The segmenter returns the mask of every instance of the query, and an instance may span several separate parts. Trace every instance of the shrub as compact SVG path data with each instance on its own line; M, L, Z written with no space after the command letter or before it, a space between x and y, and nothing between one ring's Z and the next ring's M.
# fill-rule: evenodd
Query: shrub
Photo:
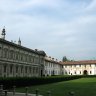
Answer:
M13 77L9 78L0 78L0 84L4 85L5 90L6 89L11 88L13 88L11 87L15 85L17 87L21 87L30 86L44 84L53 83L57 82L70 80L77 79L81 78L83 76L51 76L49 77L37 77L39 78L35 77L17 77L11 78Z

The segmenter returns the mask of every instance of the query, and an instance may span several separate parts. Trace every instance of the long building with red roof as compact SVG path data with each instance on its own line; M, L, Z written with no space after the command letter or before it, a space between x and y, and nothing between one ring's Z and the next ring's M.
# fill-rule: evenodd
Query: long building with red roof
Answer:
M83 74L90 75L96 75L96 60L84 60L82 61L71 61L61 62L62 65L63 63L64 73L64 74L71 75L85 75Z
M91 60L75 61L59 62L58 60L47 56L47 54L42 50L35 49L35 50L25 47L21 45L21 41L19 37L18 43L14 42L7 41L5 38L6 33L5 32L5 27L2 31L2 32L0 40L0 77L33 77L44 76L61 75L84 75L82 74L91 75L96 75L96 60Z

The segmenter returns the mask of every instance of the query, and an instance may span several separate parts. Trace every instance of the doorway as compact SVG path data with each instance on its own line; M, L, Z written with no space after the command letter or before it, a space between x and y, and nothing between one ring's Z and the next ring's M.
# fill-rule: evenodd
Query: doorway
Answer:
M83 75L88 75L88 71L86 70L84 70L83 73Z

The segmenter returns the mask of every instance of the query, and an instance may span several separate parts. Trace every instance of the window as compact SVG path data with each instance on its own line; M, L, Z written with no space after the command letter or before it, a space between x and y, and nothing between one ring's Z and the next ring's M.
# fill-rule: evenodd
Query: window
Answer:
M7 58L7 54L8 50L5 48L4 47L3 53L3 57L6 58Z
M31 62L31 55L29 55L29 62Z
M0 43L0 48L1 50L2 46Z
M76 75L76 70L75 73Z
M18 53L16 51L16 60L18 60Z
M67 71L64 73L67 74Z
M6 74L6 65L4 65L4 71Z
M25 68L25 73L27 73L27 65Z
M0 57L2 57L2 46L0 44Z
M67 68L66 64L65 67L66 68Z
M91 74L92 74L91 70L90 73Z
M86 68L86 65L83 66Z
M16 66L16 74L18 71L18 66Z
M10 69L10 73L12 73L12 70L13 66L11 64Z
M26 59L27 57L27 62L29 62L29 55L27 53Z
M21 73L23 73L23 66L21 66Z
M40 60L41 65L42 63L43 65L43 61L44 61L42 57Z
M34 57L32 55L32 61L34 64Z
M23 61L23 55L21 53L21 61Z
M31 67L29 67L29 73L31 73Z
M13 59L14 53L13 55L13 50L11 50L10 53L10 59Z
M81 67L81 65L78 66Z

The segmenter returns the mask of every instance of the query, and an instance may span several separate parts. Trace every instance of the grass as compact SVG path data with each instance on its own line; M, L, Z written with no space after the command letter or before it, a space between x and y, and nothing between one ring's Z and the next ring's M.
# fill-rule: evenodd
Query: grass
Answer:
M80 79L67 81L61 82L50 84L42 85L34 86L30 87L28 91L30 92L28 93L34 93L35 91L35 89L39 89L39 93L45 96L48 96L46 95L47 91L51 90L50 91L52 92L52 96L70 96L69 93L70 91L71 93L71 91L75 93L75 96L96 96L96 78L82 78ZM25 92L25 88L18 88L17 91L20 92Z

